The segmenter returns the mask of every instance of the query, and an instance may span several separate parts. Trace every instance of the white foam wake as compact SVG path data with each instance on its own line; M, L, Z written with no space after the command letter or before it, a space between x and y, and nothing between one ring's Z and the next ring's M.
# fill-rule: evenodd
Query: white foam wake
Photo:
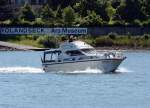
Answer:
M129 72L133 72L133 71L128 69L124 67L120 67L115 71L117 72L124 73Z
M100 70L96 69L91 69L89 68L83 71L74 71L69 73L83 73L92 74L105 73ZM124 67L120 67L114 72L119 73L123 73L132 72L134 72Z
M41 68L29 67L1 67L0 69L0 73L44 73L44 72Z
M0 69L0 73L44 73L44 70L43 72L42 68L28 67L1 67ZM79 71L67 72L63 72L66 73L82 73L80 74L84 73L87 74L91 74L104 73L100 70L96 69L91 69L89 68L83 71L81 71L77 70ZM124 67L120 67L115 71L121 73L130 72L134 72ZM54 71L53 73L55 73Z
M100 70L96 69L92 69L88 68L88 69L81 71L77 70L79 71L68 72L71 73L79 73L84 74L82 73L89 74L93 74L104 73Z

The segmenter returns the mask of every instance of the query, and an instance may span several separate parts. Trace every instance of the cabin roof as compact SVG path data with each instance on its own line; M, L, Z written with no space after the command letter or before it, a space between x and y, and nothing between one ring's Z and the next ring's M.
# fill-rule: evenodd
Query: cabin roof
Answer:
M75 50L82 49L93 48L93 47L89 45L84 42L80 41L75 41L71 42L66 42L60 45L60 48L63 50Z
M46 51L45 50L44 54L54 53L58 53L62 51L58 49L51 49Z

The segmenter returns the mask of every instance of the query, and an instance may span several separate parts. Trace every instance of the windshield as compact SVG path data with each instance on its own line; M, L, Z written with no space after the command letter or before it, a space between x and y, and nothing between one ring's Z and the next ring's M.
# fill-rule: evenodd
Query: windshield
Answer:
M96 54L96 50L93 48L89 48L91 49L81 49L82 52L90 54Z
M81 52L77 50L73 50L71 51L67 51L66 54L72 56L76 56L83 55L82 52Z

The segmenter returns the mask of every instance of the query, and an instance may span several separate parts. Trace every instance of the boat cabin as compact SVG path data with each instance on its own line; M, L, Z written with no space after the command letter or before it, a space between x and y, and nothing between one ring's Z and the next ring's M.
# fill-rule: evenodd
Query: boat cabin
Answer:
M81 41L76 41L72 42L66 42L60 45L61 46L57 49L52 49L44 52L44 56L42 62L56 62L69 61L73 61L86 59L90 59L96 57L96 53L97 54L95 49L91 46Z

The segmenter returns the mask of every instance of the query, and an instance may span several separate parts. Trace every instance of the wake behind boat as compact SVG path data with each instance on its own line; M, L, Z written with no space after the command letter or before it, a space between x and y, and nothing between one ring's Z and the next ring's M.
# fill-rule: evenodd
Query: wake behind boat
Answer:
M68 72L79 71L83 71L87 69L97 69L101 71L106 73L111 72L115 72L115 71L121 63L126 57L121 54L123 53L119 52L98 52L95 48L88 44L82 41L75 41L71 42L66 42L62 43L58 49L52 49L45 51L43 56L41 60L42 61L43 69L46 72Z

